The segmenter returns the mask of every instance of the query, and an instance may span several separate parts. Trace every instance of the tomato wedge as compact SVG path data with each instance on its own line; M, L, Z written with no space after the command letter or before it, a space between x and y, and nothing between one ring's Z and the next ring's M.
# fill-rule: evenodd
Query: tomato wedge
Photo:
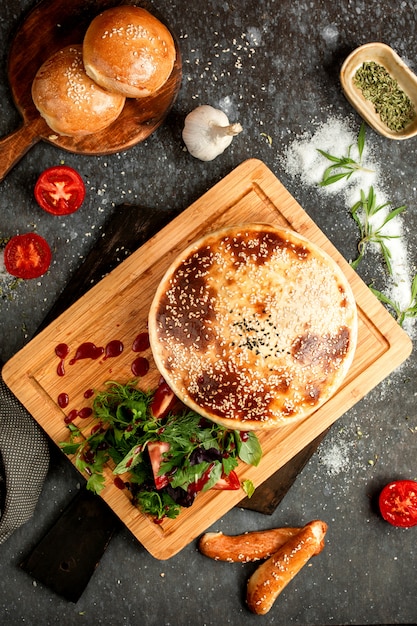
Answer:
M56 215L65 215L70 214L78 210L84 201L86 191L83 180L78 172L68 166L62 165L51 167L42 172L35 185L34 194L37 202L41 208L50 213Z
M236 490L240 489L240 482L238 477L235 471L231 470L227 476L224 472L218 481L211 489L218 490Z
M156 489L159 490L168 485L169 483L168 477L164 474L160 475L160 469L163 459L163 455L170 450L170 444L166 442L156 441L152 441L147 445Z
M412 527L417 525L417 482L412 480L399 480L387 484L382 490L379 497L379 505L382 517L393 526L407 528Z
M11 238L8 242L4 250L4 262L7 272L16 277L24 279L31 279L39 277L47 271L50 265L52 257L50 248L46 240L36 233L26 233L28 234L17 235Z
M150 407L150 411L152 415L155 419L161 419L167 416L169 412L173 409L177 401L177 399L174 393L165 381L162 381L156 390Z

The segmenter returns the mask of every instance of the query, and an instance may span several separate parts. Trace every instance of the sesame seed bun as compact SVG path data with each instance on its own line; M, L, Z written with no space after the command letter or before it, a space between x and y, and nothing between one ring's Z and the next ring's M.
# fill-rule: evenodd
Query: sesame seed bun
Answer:
M105 11L93 19L85 35L83 43L83 57L87 74L102 87L114 93L120 93L127 97L138 98L150 96L163 86L172 72L176 56L174 40L168 28L145 9L134 6L118 6Z
M99 86L87 76L83 65L81 45L71 45L60 50L49 58L39 69L32 83L32 98L36 107L51 129L59 135L74 136L80 136L92 134L102 130L111 124L119 115L123 108L126 97L110 93Z
M149 313L149 333L152 351L158 369L176 395L193 410L227 428L238 430L274 428L307 417L333 395L342 382L353 360L357 338L357 313L354 297L347 279L332 258L310 241L292 231L259 224L243 224L210 233L187 248L168 269L156 291Z

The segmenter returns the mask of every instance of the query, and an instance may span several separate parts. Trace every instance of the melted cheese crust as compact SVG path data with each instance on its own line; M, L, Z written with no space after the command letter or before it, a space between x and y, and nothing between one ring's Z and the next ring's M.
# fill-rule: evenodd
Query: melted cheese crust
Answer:
M281 426L312 413L336 391L342 381L352 361L356 344L357 316L354 298L346 278L333 260L313 244L293 232L264 225L251 224L221 230L206 236L187 249L168 271L158 288L149 314L149 327L152 351L158 368L168 383L183 402L201 414L229 428L244 430Z

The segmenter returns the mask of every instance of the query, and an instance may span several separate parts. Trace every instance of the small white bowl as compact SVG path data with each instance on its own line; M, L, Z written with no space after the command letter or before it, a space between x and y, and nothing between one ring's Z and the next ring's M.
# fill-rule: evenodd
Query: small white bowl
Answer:
M394 50L384 43L368 43L354 50L345 60L340 71L340 79L345 96L351 104L371 127L380 134L391 139L403 140L417 135L417 77L402 60ZM405 128L399 131L393 131L384 123L376 112L373 104L363 96L361 90L356 87L353 80L356 72L364 62L373 61L384 67L397 82L399 87L403 90L413 103L416 110L416 116Z

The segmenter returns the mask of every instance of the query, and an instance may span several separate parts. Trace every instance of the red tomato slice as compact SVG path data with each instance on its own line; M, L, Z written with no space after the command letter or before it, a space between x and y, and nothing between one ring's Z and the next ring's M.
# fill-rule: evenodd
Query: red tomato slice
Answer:
M170 444L166 442L153 441L155 442L149 442L147 446L153 473L156 489L161 489L169 484L168 476L164 475L159 475L161 465L163 458L164 453L169 452Z
M84 201L85 195L85 186L82 178L75 170L68 166L61 165L46 169L39 177L35 185L34 192L36 200L41 208L50 213L56 215L64 215L72 213L78 210Z
M6 270L12 275L24 279L31 279L39 277L47 271L50 265L52 256L50 248L45 239L36 233L29 233L21 235L17 235L11 238L4 249L4 261Z
M417 482L412 480L400 480L389 483L385 486L381 492L379 498L379 505L382 517L388 522L394 526L406 528L417 525Z
M211 489L222 490L236 490L240 489L240 482L238 477L235 471L232 469L228 475L223 474L216 484Z

